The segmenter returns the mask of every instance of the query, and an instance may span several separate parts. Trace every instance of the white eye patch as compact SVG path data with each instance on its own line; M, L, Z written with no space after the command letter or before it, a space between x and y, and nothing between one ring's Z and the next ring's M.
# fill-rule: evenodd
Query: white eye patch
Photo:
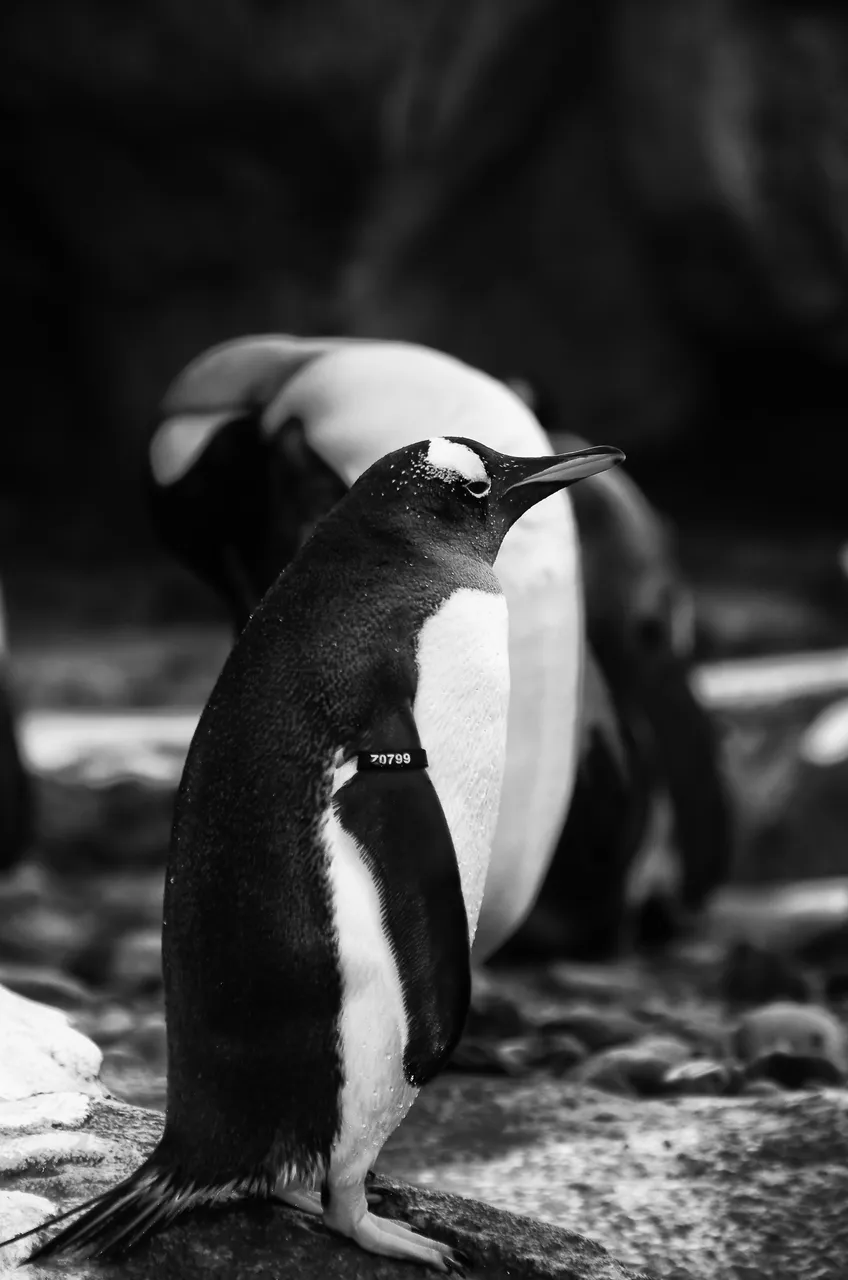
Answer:
M425 460L429 468L441 476L447 478L459 478L466 483L489 484L489 477L481 458L470 447L439 437L430 440Z
M233 409L215 414L196 414L172 417L165 420L154 434L149 446L149 460L151 472L156 483L166 486L174 483L187 473L220 429L233 418Z

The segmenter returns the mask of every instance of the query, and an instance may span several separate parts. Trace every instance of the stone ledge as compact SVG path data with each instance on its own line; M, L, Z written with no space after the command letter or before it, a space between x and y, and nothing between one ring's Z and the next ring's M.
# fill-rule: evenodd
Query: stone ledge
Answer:
M195 1211L160 1234L119 1267L62 1261L62 1275L71 1280L92 1280L97 1276L155 1277L160 1280L199 1276L241 1280L289 1276L304 1280L409 1280L419 1272L409 1264L370 1255L333 1236L305 1215L281 1206L239 1200L219 1208ZM377 1188L385 1199L376 1211L390 1218L399 1218L462 1248L474 1261L473 1274L496 1280L639 1280L636 1273L618 1264L601 1245L568 1231L459 1196L413 1186L382 1176ZM35 1168L27 1161L18 1171L6 1170L7 1191L2 1204L4 1230L25 1230L46 1214L48 1201L54 1213L106 1190L138 1164L143 1153L153 1147L162 1127L162 1116L112 1100L95 1101L81 1125L71 1133L53 1130L51 1137L56 1149L56 1167ZM21 1260L29 1246L22 1242L0 1257L0 1272ZM46 1266L16 1271L22 1277L51 1274ZM92 1146L92 1160L86 1160L82 1139Z

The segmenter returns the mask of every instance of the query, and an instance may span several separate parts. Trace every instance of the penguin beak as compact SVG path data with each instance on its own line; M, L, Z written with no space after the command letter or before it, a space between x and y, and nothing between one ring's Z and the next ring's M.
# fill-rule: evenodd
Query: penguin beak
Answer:
M611 469L625 460L625 455L620 449L610 446L596 446L557 456L540 458L511 458L506 477L506 483L499 494L499 505L513 522L533 505L550 495L579 481Z

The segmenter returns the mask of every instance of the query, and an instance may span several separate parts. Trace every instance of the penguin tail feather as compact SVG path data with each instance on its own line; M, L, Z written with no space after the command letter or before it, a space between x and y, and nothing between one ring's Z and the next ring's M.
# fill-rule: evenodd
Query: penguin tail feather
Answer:
M32 1252L20 1265L27 1265L66 1252L81 1258L90 1257L112 1260L121 1258L143 1240L165 1226L186 1210L201 1202L214 1200L224 1189L199 1189L172 1171L148 1162L128 1178L107 1192L56 1216L2 1244L9 1244L50 1227L76 1213L83 1214Z

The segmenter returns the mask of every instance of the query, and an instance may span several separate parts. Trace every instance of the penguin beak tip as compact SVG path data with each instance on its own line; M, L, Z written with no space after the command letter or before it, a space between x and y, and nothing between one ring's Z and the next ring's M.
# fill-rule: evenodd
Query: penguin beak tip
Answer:
M579 450L563 455L535 460L534 469L522 475L506 488L506 492L525 486L551 487L564 488L578 481L604 472L624 462L626 456L622 450L614 446L601 445Z

